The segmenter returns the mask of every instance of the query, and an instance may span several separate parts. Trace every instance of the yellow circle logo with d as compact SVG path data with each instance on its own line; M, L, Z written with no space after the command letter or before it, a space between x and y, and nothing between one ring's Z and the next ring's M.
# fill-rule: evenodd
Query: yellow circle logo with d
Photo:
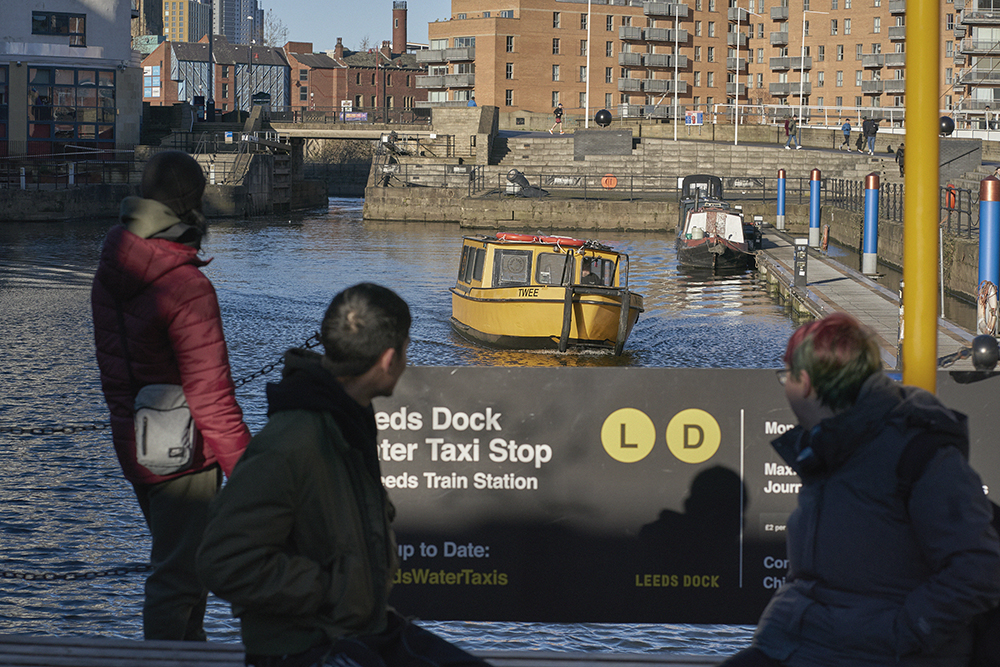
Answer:
M716 420L708 413L699 409L685 409L672 418L667 427L666 434L667 443L670 450L680 461L691 464L701 463L711 458L717 451L721 443L721 430Z
M603 447L611 457L620 462L627 463L637 462L647 456L655 444L656 434L655 427L651 419L642 411L632 408L623 408L614 412L606 418L601 431L601 436Z

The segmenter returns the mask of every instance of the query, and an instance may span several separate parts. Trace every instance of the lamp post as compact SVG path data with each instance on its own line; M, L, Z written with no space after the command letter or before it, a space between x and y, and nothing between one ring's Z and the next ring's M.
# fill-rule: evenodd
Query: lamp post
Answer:
M674 95L673 104L673 140L677 142L677 123L678 101L678 66L679 56L678 51L679 29L679 1L675 0L673 5L675 21L674 38L674 51L673 55L674 67L674 75L672 85Z
M741 46L740 41L741 34L740 30L741 24L741 19L743 12L736 3L737 15L736 52L736 76L735 99L736 97L735 112L734 146L738 146L738 130L740 122L739 85L740 75L740 68L739 63ZM754 13L748 8L746 12L749 15L759 16L762 14Z
M800 132L803 124L803 112L802 112L804 92L804 72L805 42L805 27L806 23L805 16L808 13L827 14L831 13L821 11L804 9L802 19L802 36L799 67L800 79L800 91L799 107L798 111ZM801 136L801 134L797 136L797 141Z
M585 119L585 129L589 128L590 79L591 69L591 60L590 56L591 50L591 0L588 0L587 21L587 38L586 61L585 107L584 111Z
M255 17L251 15L246 18L251 22L251 31L248 49L249 54L248 63L248 76L249 80L248 91L248 113L252 112L253 100L253 69L252 65L253 61L253 46L255 42Z

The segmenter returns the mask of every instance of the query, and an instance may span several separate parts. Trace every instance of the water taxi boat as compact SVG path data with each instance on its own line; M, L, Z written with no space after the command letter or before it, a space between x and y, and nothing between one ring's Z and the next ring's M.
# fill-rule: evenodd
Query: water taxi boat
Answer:
M680 217L676 238L678 262L681 266L718 271L741 271L746 269L755 258L754 251L759 243L760 233L752 223L747 223L741 211L733 208L723 199L721 179L715 176L697 175L686 177L683 182L680 205Z
M546 236L500 232L493 236L464 236L457 282L452 290L452 324L458 333L478 343L513 349L557 349L564 352L571 347L613 348L615 354L621 354L624 344L643 309L643 297L628 290L628 256L598 242L559 236Z

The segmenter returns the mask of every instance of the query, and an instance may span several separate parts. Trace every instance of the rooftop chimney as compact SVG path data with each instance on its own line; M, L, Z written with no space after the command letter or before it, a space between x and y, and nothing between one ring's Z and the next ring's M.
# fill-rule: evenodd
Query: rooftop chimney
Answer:
M392 49L392 53L401 54L406 53L407 41L407 4L406 0L394 0L393 5Z
M334 56L338 61L343 59L344 53L344 46L343 48L342 38L338 37L335 48Z

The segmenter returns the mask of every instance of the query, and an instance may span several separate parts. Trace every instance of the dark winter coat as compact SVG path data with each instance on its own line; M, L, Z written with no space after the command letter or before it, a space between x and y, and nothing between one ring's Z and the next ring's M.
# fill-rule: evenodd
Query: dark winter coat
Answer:
M280 384L268 384L269 422L252 440L234 474L215 501L198 558L198 572L209 589L233 605L233 613L241 619L243 642L248 654L279 655L298 653L345 636L369 636L386 629L388 596L398 564L394 537L390 524L395 512L382 486L376 448L377 430L372 407L363 408L346 394L320 355L302 350L290 350Z
M198 268L208 263L198 258L196 248L160 238L142 238L119 224L107 233L91 292L95 342L103 392L110 411L113 441L125 477L132 483L152 484L187 473L200 471L218 463L228 476L251 437L235 397L218 302L214 288ZM136 462L133 408L137 389L149 384L181 384L198 430L192 465L186 471L169 476L156 476ZM166 229L180 221L169 208L156 201L128 197L122 205L122 222L143 233ZM132 373L138 386L132 386L119 321L118 304L122 309Z
M965 667L972 637L968 625L974 615L996 604L1000 596L1000 543L990 523L992 511L979 478L962 455L969 450L965 416L945 408L929 392L900 386L879 372L865 383L855 405L806 433L798 426L773 442L776 450L799 474L804 484L787 526L789 569L786 582L775 594L761 618L753 643L766 653L792 667L821 665ZM905 444L917 436L957 445L942 447L913 488L907 505L898 491L896 467Z

